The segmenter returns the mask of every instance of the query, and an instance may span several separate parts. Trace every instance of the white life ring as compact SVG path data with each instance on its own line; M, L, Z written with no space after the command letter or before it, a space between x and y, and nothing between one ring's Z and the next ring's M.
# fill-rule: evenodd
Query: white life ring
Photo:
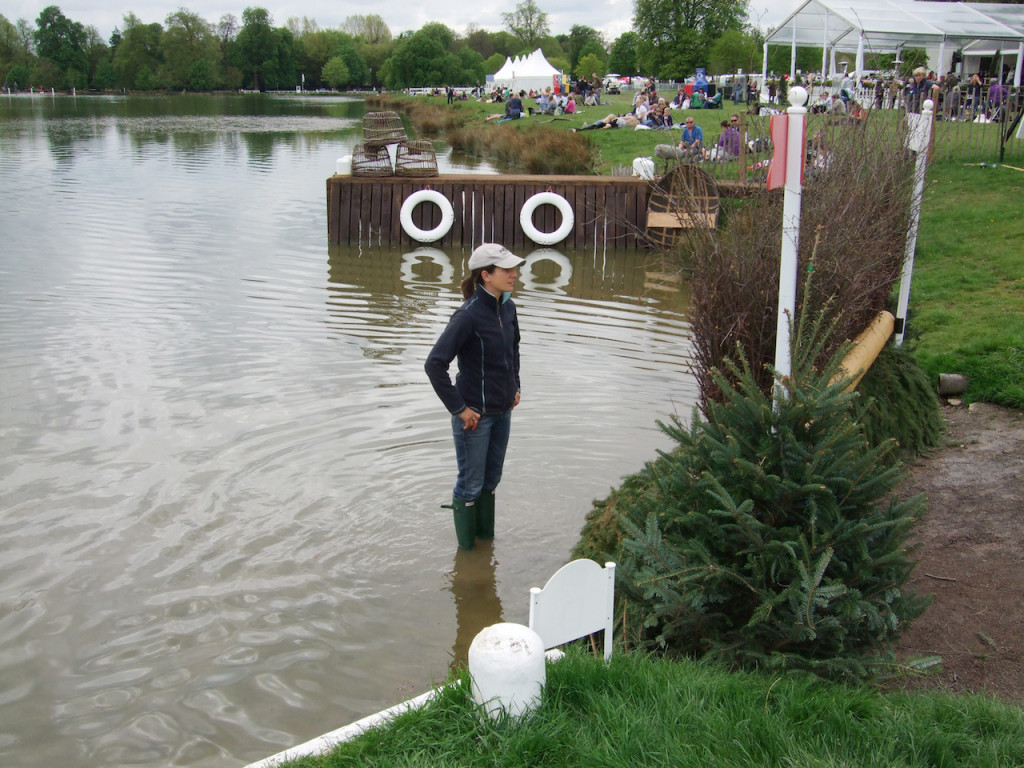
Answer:
M531 240L542 245L553 245L562 241L566 238L574 225L574 213L568 201L561 195L551 192L542 192L534 195L525 202L520 215L520 221L524 234ZM533 213L540 206L545 204L554 205L562 214L562 225L551 233L542 232L533 225Z
M425 243L434 242L444 237L450 230L454 221L454 212L452 204L446 197L436 190L424 189L412 193L403 203L400 212L400 220L403 230L416 241ZM432 202L437 205L441 213L441 222L431 230L423 230L414 224L412 218L412 212L421 202Z

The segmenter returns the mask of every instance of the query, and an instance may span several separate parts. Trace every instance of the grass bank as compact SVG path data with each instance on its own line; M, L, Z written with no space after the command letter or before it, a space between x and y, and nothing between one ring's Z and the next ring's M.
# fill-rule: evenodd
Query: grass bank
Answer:
M982 167L957 161L945 161L929 167L922 212L909 309L909 341L920 364L933 378L944 372L966 374L970 379L966 400L991 402L1024 410L1024 217L1021 213L1024 194L1024 172L1008 167ZM865 246L870 248L870 233L866 233Z
M463 686L451 688L421 710L402 715L391 724L340 746L330 755L305 758L286 764L295 768L372 765L376 768L427 766L563 768L605 766L668 766L675 768L762 768L766 766L885 766L892 768L947 766L990 768L1024 765L1024 711L977 697L893 693L829 684L805 676L771 677L747 673L730 673L709 665L687 662L653 662L641 655L616 655L608 668L599 659L574 651L561 662L550 666L542 706L524 722L480 720Z

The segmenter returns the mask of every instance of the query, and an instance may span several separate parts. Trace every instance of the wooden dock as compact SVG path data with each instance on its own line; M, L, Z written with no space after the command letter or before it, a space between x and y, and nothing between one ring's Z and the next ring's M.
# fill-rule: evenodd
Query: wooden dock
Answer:
M451 229L431 245L471 248L482 242L499 242L514 250L539 246L527 237L519 220L524 204L535 194L551 191L564 198L574 211L574 225L563 240L550 246L576 250L593 246L633 249L644 246L650 182L632 177L507 175L474 175L452 174L426 178L333 176L327 179L328 236L330 243L415 246L422 244L404 231L399 216L404 201L416 191L430 189L443 195L450 203L454 214ZM440 206L426 201L412 209L412 223L421 230L432 230L442 222ZM563 217L554 205L540 205L533 214L533 225L544 234L559 230ZM719 195L744 196L751 193L751 185L719 183Z

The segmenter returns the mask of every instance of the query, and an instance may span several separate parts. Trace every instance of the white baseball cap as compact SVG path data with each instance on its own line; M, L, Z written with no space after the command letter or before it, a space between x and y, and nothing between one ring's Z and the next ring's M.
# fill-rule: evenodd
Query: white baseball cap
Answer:
M505 269L512 269L525 263L525 259L517 256L500 244L492 243L484 243L477 247L471 254L468 265L470 271L493 265Z

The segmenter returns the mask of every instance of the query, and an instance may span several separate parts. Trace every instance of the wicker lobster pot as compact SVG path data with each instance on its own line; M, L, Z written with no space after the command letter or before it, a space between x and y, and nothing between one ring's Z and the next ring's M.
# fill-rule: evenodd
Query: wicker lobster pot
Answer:
M363 133L364 143L368 146L383 146L399 143L407 140L407 136L398 113L391 111L385 112L367 112L363 118Z
M352 175L358 177L385 177L394 175L391 159L387 146L369 146L362 144L358 144L353 148L352 159Z
M400 143L396 149L395 175L406 177L430 177L439 175L436 155L431 141L423 140L414 140Z

